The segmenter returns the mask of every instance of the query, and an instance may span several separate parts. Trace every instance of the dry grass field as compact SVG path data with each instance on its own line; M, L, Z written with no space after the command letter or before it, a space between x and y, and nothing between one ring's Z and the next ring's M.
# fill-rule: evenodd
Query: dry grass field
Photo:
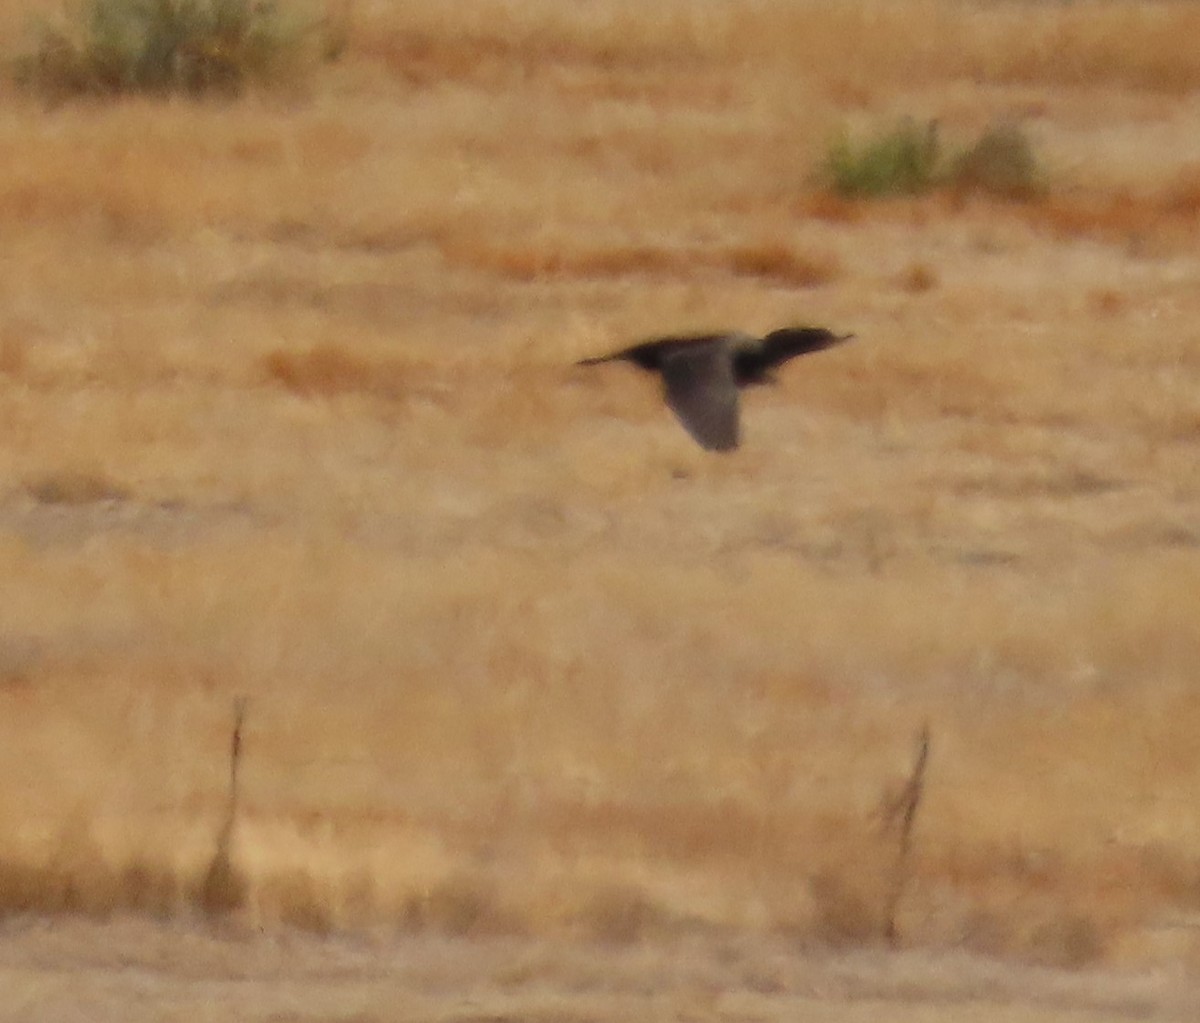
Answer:
M294 84L231 101L131 100L48 104L7 84L0 89L0 778L0 1015L16 1019L758 1019L1051 1021L1190 1017L1200 985L1200 8L1183 2L1054 4L787 0L393 3L349 7L345 55ZM779 386L745 394L743 448L725 457L699 450L664 408L654 382L621 365L579 370L573 362L659 331L798 323L856 332L855 343L787 366ZM870 134L905 116L936 118L948 139L1014 121L1034 140L1051 188L1027 204L967 194L853 203L821 192L812 176L837 131ZM900 853L895 807L926 723L931 744L889 951L883 938ZM246 698L237 816L219 860L225 883L205 886L227 811L230 732L239 698ZM2 0L0 23L18 39L33 0Z

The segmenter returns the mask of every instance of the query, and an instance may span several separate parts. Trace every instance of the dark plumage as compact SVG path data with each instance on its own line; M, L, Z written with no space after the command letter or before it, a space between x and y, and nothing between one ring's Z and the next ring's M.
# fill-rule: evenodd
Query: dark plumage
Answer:
M850 339L854 335L837 335L822 327L781 328L759 338L737 332L660 338L644 341L612 354L583 360L578 365L591 365L620 360L633 362L644 370L658 372L662 376L666 402L692 437L706 450L730 451L739 445L739 387L775 382L771 370L794 357L824 349Z

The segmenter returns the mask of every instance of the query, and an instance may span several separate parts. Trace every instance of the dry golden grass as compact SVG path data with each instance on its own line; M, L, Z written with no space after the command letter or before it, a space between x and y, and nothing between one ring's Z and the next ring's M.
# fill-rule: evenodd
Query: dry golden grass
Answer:
M549 4L397 4L353 15L346 56L299 95L260 95L223 106L141 101L48 109L10 90L0 96L0 204L8 259L0 283L0 607L0 911L183 918L217 907L229 926L449 936L457 950L516 942L537 960L546 938L598 943L608 958L690 942L749 942L721 983L781 995L749 1016L796 1019L802 967L751 966L805 948L879 945L896 846L881 813L904 782L916 733L928 721L933 745L898 922L902 944L1080 968L1182 963L1185 986L1200 959L1186 926L1199 905L1195 666L1200 654L1200 339L1195 12L1187 5L756 4ZM973 196L856 205L813 193L809 175L834 127L903 112L970 127L1024 117L1050 166L1050 194L1021 206ZM653 383L626 366L578 369L574 361L656 331L809 321L856 333L857 342L788 367L779 386L745 394L743 449L723 459L698 451L664 408ZM223 861L213 855L224 823L230 713L248 695L240 806ZM635 1016L632 997L573 1003L576 1017ZM583 966L550 957L527 968L569 989ZM631 991L653 970L618 963ZM1074 988L1046 1008L1092 1005ZM498 1015L527 1009L489 990Z

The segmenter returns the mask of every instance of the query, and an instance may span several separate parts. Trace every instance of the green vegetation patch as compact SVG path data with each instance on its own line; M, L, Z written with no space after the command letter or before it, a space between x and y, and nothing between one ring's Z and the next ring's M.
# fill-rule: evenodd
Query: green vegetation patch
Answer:
M319 49L313 44L323 22L287 14L274 0L86 0L72 15L38 25L33 49L17 60L16 75L20 84L56 97L134 93L199 95L209 93L236 95L251 83L272 81L290 75Z
M897 127L857 145L844 135L835 140L828 152L822 174L836 192L847 197L876 197L921 194L933 187L939 160L939 146L936 122L930 121L924 126L908 118Z
M817 175L822 184L845 198L871 198L920 195L938 189L963 192L977 191L1019 200L1031 199L1045 192L1046 175L1023 128L1006 123L990 126L969 146L948 152L942 144L936 120L922 123L907 117L897 126L864 141L853 142L844 134L833 140Z

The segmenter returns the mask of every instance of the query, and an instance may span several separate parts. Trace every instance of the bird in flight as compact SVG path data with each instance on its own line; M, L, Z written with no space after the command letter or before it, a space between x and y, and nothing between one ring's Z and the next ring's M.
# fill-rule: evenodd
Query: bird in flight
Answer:
M775 330L760 338L737 332L662 337L641 342L611 354L583 360L577 364L588 366L614 361L628 361L662 376L666 402L688 432L706 450L726 452L738 448L740 438L739 415L739 387L775 382L772 370L794 357L819 351L851 339L854 335L838 335L824 328L792 327Z

